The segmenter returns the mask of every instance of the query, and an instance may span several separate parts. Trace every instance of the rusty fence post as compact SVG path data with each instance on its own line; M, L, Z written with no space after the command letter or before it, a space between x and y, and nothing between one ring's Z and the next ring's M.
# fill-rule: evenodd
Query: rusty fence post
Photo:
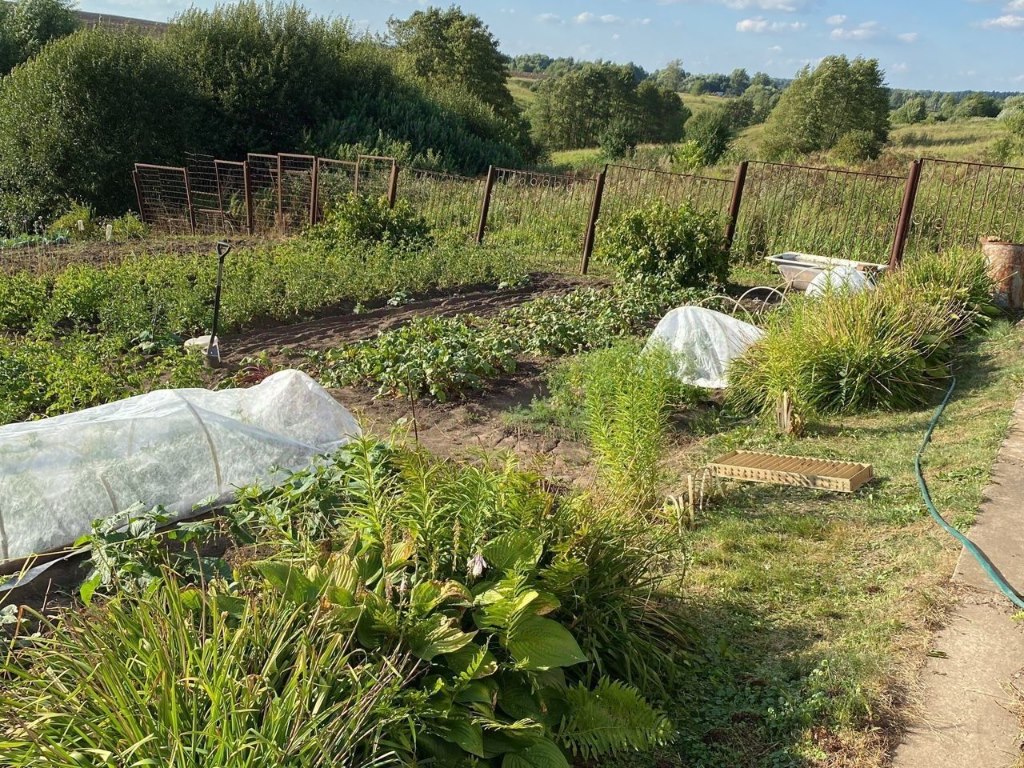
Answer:
M914 208L922 170L923 160L917 159L912 162L907 180L889 261L889 269L897 269L902 263L911 225Z
M254 218L252 192L250 173L248 160L243 161L243 177L244 193L246 213L246 222L247 234L251 237L254 233Z
M354 171L353 190L353 194L358 194L360 177L361 155L357 155Z
M732 196L728 213L728 221L725 237L727 253L731 251L737 230L743 195L749 165L748 161L741 161L737 167Z
M319 219L319 158L314 157L311 174L310 211L309 222L311 226L315 226Z
M481 244L484 238L494 184L496 179L496 174L494 166L490 165L488 170L483 195L476 238L476 243Z
M181 168L183 176L190 229L192 235L197 234L197 225L195 211L192 200L190 178L187 168Z
M580 275L588 275L589 263L594 250L596 234L596 227L600 212L606 181L608 166L607 163L595 178L595 187L585 236L580 268Z
M397 199L397 189L399 170L397 160L393 160L389 177L387 197L389 207L394 209Z
M281 154L277 154L276 158L277 164L277 226L282 232L286 232L284 213L283 190L283 166Z
M132 177L138 204L140 220L145 224L149 225L150 223L147 219L143 198L142 189L138 172L137 170L132 170Z

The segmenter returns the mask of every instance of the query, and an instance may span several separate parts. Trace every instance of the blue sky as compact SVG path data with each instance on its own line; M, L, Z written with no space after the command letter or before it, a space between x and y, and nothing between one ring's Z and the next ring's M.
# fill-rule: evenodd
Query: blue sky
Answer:
M792 76L802 65L836 53L879 58L893 87L947 90L1024 90L1024 0L941 0L901 2L894 0L572 0L557 3L538 0L465 0L458 4L481 17L499 39L503 51L509 54L543 52L552 55L634 61L651 71L678 57L689 72L730 71L737 66L782 77ZM417 0L305 0L304 4L320 14L347 17L361 28L382 32L389 15L403 17L428 4ZM81 0L81 9L164 21L190 5L192 0ZM215 0L196 0L198 7L211 7Z

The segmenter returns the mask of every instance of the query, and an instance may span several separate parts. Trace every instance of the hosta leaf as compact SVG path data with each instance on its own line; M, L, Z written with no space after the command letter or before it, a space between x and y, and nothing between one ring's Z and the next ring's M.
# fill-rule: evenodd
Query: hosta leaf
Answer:
M540 560L543 550L543 546L536 534L526 531L513 531L496 537L484 545L482 552L484 558L490 567L503 571L520 570L534 567Z
M318 597L318 589L302 571L286 563L271 561L264 561L254 565L255 570L261 574L268 582L282 593L289 601L299 605L315 601Z
M452 625L452 620L442 615L434 615L415 622L408 632L406 639L412 653L419 658L428 661L441 654L448 654L461 650L470 644L476 633L467 633Z
M502 768L569 768L569 764L564 754L554 743L546 739L538 739L534 744L521 752L509 753L505 755L502 761Z
M455 674L464 679L474 680L490 676L496 673L498 669L497 661L491 652L486 648L468 644L466 647L446 655L445 660L449 667Z
M483 729L479 726L464 720L456 720L452 719L440 724L438 730L441 736L448 742L456 744L467 753L480 757L485 757L484 748Z
M557 667L570 666L587 660L573 636L558 622L538 616L530 616L517 623L514 629L505 639L505 646L520 668L527 670L545 670Z

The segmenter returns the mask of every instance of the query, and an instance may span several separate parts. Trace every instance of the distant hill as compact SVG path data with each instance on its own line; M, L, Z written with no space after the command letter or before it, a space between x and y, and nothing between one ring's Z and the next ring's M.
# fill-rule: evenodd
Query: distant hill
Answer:
M151 34L163 34L170 24L164 22L160 22L108 14L95 13L83 11L74 11L76 15L83 25L88 27L135 28L144 33Z

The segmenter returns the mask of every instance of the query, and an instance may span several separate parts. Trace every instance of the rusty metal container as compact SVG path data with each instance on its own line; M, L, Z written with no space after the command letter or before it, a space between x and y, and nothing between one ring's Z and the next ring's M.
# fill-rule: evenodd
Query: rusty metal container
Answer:
M1024 244L1015 244L984 237L981 241L981 247L987 261L989 274L995 283L995 301L998 306L1012 310L1021 310L1024 306Z

